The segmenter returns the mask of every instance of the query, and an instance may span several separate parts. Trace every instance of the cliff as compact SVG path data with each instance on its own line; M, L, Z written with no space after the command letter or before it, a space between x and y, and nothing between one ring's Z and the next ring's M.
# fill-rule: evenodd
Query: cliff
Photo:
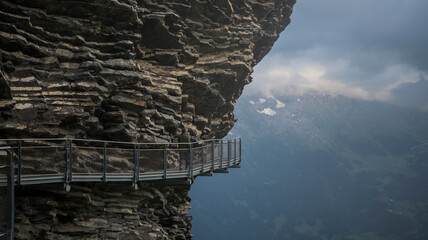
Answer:
M235 123L233 108L245 85L251 82L252 69L268 52L288 23L295 0L173 0L169 1L153 0L96 0L92 1L66 0L3 0L0 4L0 138L49 137L71 137L146 142L170 142L181 127L185 127L196 139L223 138ZM17 236L22 239L41 238L56 239L80 235L76 238L157 239L190 238L190 220L186 216L189 203L187 192L190 187L174 186L165 187L152 183L151 188L165 196L174 191L176 198L168 201L171 207L167 207L161 197L148 201L146 196L139 197L138 193L147 189L138 190L131 198L131 203L115 204L118 198L124 199L126 194L109 188L109 194L99 191L106 186L81 186L68 193L22 188L17 194ZM127 219L137 222L129 236L107 233L107 229L128 229ZM148 236L144 227L147 223L156 234ZM63 230L62 226L73 226L76 232ZM173 218L184 224L173 226ZM147 210L156 217L152 219L147 218ZM107 211L116 207L117 213ZM108 219L108 223L98 219ZM82 210L72 211L83 206ZM174 230L180 228L179 234ZM127 215L129 208L132 214ZM102 205L95 206L91 202Z
M140 185L140 190L135 190L118 185L82 184L78 186L73 185L71 192L66 192L62 189L41 187L24 187L19 189L17 193L16 208L15 239L121 239L127 239L131 240L138 239L191 239L191 217L187 215L190 199L187 195L190 185L171 185L163 183L146 183Z
M234 124L233 108L245 85L251 81L252 67L264 57L288 22L295 0L283 1L266 0L262 1L202 1L197 0L153 1L114 0L82 1L17 0L0 2L1 79L0 106L1 115L0 132L9 137L47 137L70 136L74 137L141 141L169 141L182 125L190 129L192 134L205 138L224 137Z

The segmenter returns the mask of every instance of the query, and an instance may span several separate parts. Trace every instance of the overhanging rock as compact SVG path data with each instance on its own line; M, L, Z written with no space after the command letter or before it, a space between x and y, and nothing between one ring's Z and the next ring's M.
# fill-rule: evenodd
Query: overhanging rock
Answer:
M155 1L114 0L73 1L69 0L1 0L0 8L0 138L39 138L96 139L143 143L171 143L181 128L186 127L195 140L225 137L236 121L233 114L234 105L246 84L250 83L253 68L269 51L276 40L289 22L295 0L224 0L220 1L188 0ZM71 191L23 186L17 189L16 239L190 239L190 219L187 215L190 200L187 195L190 186L175 185L168 182L173 173L160 172L167 181L138 183L140 188L134 191L102 183L108 180L108 171L101 173L98 183L73 183L73 173L61 172L58 182L72 183ZM111 166L93 160L101 160L102 152L81 151L71 166L64 162L64 168L87 171L102 167L114 169L130 169L130 183L135 179L135 168L119 157L111 156ZM44 155L33 152L27 169L20 168L19 185L28 180L23 172L37 169L53 175L59 166L49 166ZM216 169L209 169L210 165L204 165L200 174L209 175L214 171L226 172L228 168L239 165L215 165ZM178 163L168 159L155 163L161 166ZM55 146L46 141L36 142L37 147ZM70 144L72 149L80 146ZM63 156L70 156L66 150Z

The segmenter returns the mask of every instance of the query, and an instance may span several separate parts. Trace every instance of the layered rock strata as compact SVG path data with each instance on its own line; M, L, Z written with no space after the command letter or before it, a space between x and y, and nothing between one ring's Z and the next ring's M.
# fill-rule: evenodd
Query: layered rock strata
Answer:
M252 67L264 57L288 22L295 0L224 0L220 1L200 0L144 1L128 0L60 1L40 0L5 0L0 2L0 51L1 55L0 82L0 131L2 136L13 137L54 137L63 136L148 142L170 140L182 125L188 128L195 137L208 138L225 136L234 124L233 108L245 85L251 81Z
M191 217L186 215L190 208L189 204L190 200L187 195L190 185L170 185L162 183L140 184L139 190L131 190L125 185L115 185L87 184L73 185L72 190L68 193L61 189L49 188L20 188L17 193L19 197L16 202L15 239L127 239L131 240L138 239L190 239Z
M253 67L266 55L281 32L287 26L295 0L91 0L1 0L0 5L0 138L51 137L65 137L147 142L170 142L181 127L186 127L195 139L223 138L234 125L233 107L245 84L251 82ZM46 188L22 188L17 191L16 238L22 239L190 239L190 218L186 216L189 205L187 196L188 186L171 186L158 184L141 186L139 191L124 190L101 185L72 185L72 193ZM28 171L36 169L54 173L57 167L40 162L44 156L30 156ZM82 153L76 157L78 170L86 172L98 166L87 166L87 159L101 158L99 154L86 154ZM50 146L49 141L39 141L40 146ZM50 153L64 157L62 150Z

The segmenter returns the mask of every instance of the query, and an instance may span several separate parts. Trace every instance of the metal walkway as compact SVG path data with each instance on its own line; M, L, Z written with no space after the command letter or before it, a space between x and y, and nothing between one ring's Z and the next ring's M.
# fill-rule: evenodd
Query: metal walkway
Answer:
M66 190L69 190L69 184L75 182L131 182L137 187L136 182L143 181L173 179L191 179L199 175L209 175L215 172L227 172L229 168L239 168L241 161L241 138L225 140L215 139L189 143L142 143L63 138L43 138L38 139L0 139L0 145L9 146L15 166L15 174L14 181L16 186L23 185L54 183L65 183ZM4 176L0 176L0 186L6 186L8 179ZM1 159L0 154L0 165L4 165Z
M14 186L41 184L64 183L65 191L71 191L70 183L87 182L120 182L131 184L137 190L139 181L166 180L179 180L191 183L196 176L210 176L214 173L227 173L229 168L239 168L241 161L241 139L220 140L214 139L189 143L142 143L63 138L42 138L38 139L0 139L0 239L14 239Z

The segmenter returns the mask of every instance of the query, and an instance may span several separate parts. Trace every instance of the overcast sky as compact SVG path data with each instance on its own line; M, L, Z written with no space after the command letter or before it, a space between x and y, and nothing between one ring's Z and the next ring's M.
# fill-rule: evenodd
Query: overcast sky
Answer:
M261 93L266 96L274 96L288 94L303 94L309 92L318 92L367 100L373 100L428 105L428 0L298 0L291 18L291 23L282 34L271 51L255 69L253 82L245 88L244 94L257 94Z

